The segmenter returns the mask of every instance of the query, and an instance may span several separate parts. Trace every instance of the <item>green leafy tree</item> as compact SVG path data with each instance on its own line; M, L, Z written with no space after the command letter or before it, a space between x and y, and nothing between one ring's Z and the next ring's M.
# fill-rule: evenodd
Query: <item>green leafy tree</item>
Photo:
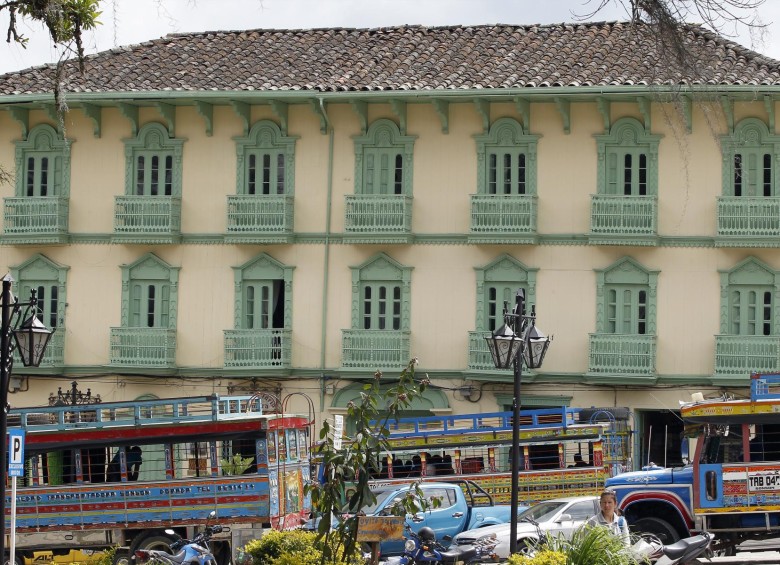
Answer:
M323 484L313 483L304 488L311 495L313 512L319 518L318 538L323 540L323 562L337 562L354 553L357 544L356 533L360 510L377 501L369 486L369 479L380 472L380 459L388 453L389 423L398 418L425 389L429 383L427 377L418 381L415 376L416 359L412 359L401 373L397 382L381 392L382 372L375 373L373 381L365 385L358 401L349 402L347 418L354 428L354 436L344 439L341 449L335 449L331 425L326 420L320 432L320 443L315 452L315 456L324 470L325 479ZM425 510L426 504L419 488L419 483L415 483L403 503L393 508L393 513L399 515Z

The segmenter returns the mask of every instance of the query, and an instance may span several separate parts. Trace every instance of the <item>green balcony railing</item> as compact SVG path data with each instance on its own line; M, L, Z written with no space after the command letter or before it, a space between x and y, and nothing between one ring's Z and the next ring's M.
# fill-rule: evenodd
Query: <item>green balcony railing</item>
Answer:
M176 330L165 328L121 327L123 328L111 328L110 341L110 364L117 366L154 367L173 367L175 363L176 345Z
M631 237L640 236L655 236L657 232L657 196L617 196L596 194L591 196L591 235L598 235Z
M408 196L396 195L385 196L365 195L346 195L345 228L346 233L363 234L408 234L411 230L412 206L412 198Z
M5 198L4 203L4 232L8 235L28 235L32 236L45 235L66 235L68 231L68 222L69 202L68 198L60 197L27 197L23 198Z
M496 195L474 194L471 198L471 223L470 230L472 234L535 234L537 230L537 197L532 195Z
M115 202L115 213L114 230L116 234L143 236L166 235L170 236L179 235L181 231L181 199L177 197L163 196L118 196Z
M718 236L729 237L775 237L780 236L780 197L719 197L717 203L717 230Z
M489 336L491 332L485 331L470 331L468 343L468 370L496 370L492 357L488 349L485 337Z
M748 377L752 372L777 372L780 368L780 336L752 336L716 335L715 368L715 375L732 375Z
M60 367L64 365L64 355L65 327L59 326L53 333L45 350L40 366L43 367ZM14 372L20 372L23 366L23 364L17 350L15 348L13 357L14 368Z
M656 339L654 335L598 334L590 334L589 363L589 374L644 375L655 375Z
M228 235L247 236L280 235L289 235L293 233L294 213L293 196L244 195L229 195L227 203L228 210L227 223L227 231Z
M400 369L410 361L410 332L397 330L342 330L342 367L349 368L361 368L370 370L385 369Z
M238 330L224 330L224 367L240 367L260 369L267 368L291 368L291 331L278 329L254 330Z

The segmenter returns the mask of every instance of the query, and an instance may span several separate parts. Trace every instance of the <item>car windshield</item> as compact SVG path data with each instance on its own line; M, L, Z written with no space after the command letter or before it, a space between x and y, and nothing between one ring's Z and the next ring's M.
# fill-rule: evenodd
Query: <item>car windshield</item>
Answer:
M549 501L540 503L529 508L523 512L518 517L519 520L528 519L538 522L544 521L549 519L560 509L567 503L564 502Z
M375 513L378 507L383 504L385 500L395 492L396 492L393 488L388 490L382 490L374 491L376 498L376 502L372 504L365 506L360 510L367 515L371 515Z

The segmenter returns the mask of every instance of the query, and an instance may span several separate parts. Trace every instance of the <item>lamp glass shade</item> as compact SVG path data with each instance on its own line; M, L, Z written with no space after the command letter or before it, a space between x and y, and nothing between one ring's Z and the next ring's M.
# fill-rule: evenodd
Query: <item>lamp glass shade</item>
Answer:
M13 331L13 333L19 355L24 366L38 367L42 360L46 348L53 333L53 330L49 330L35 315L27 320L17 329Z
M489 336L485 337L490 352L494 362L494 366L499 369L508 369L522 347L523 340L508 326L504 324Z
M526 365L530 369L537 369L541 366L552 338L544 335L536 326L532 326L527 330L526 337L526 346L523 351L523 359Z

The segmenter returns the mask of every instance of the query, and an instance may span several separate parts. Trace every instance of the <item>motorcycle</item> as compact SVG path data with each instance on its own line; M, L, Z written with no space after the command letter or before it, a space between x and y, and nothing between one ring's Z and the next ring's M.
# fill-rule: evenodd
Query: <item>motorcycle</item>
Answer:
M213 535L222 532L223 528L219 525L210 525L192 539L180 539L169 545L173 554L158 550L135 550L136 565L218 565L209 545L209 541Z
M708 551L710 545L714 538L713 533L703 532L697 535L680 540L672 544L664 545L657 537L650 535L645 535L636 543L632 546L632 550L639 559L657 565L684 565L691 562L696 558Z
M435 532L430 527L423 527L416 534L407 524L406 529L406 539L403 556L397 557L392 557L387 560L386 565L473 565L493 559L492 551L497 544L497 540L493 539L484 540L472 545L456 546L448 549L436 540ZM445 536L445 541L450 536Z

